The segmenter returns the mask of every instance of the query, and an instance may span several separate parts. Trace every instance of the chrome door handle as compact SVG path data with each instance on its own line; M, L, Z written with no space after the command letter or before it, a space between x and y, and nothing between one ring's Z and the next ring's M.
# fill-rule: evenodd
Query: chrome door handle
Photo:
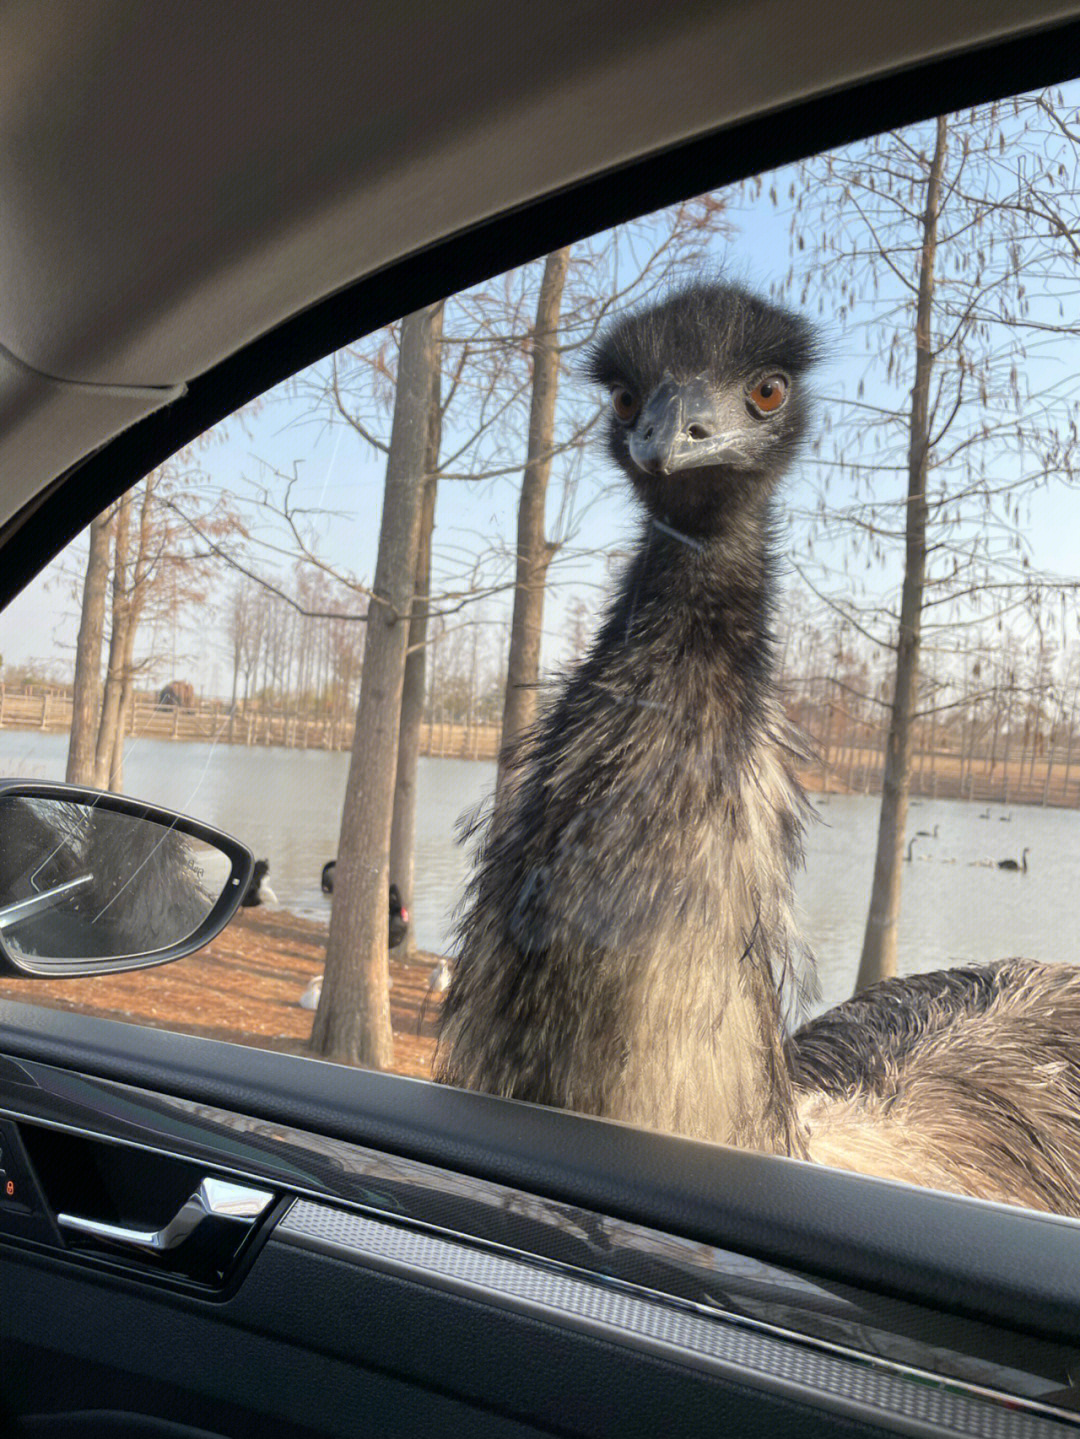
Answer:
M153 1253L161 1253L175 1249L191 1236L201 1225L210 1220L231 1221L249 1228L273 1202L274 1196L271 1192L207 1177L166 1226L158 1231L139 1230L69 1214L57 1214L57 1222L63 1228L84 1236L117 1243L123 1246Z

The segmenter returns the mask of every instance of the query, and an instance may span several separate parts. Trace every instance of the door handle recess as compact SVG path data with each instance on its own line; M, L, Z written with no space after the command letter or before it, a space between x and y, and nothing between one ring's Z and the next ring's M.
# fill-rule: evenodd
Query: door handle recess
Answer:
M156 1254L175 1250L203 1226L212 1227L211 1222L222 1221L244 1226L245 1233L273 1202L274 1194L268 1191L207 1177L171 1220L160 1231L142 1230L63 1213L57 1215L57 1222L62 1228L86 1237L111 1242L136 1250ZM244 1236L238 1235L234 1251Z

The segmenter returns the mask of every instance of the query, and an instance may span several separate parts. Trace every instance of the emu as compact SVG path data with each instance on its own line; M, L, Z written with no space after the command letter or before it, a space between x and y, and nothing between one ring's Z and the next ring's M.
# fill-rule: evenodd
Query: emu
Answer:
M614 322L590 354L589 375L609 396L607 446L645 512L639 543L591 649L507 757L508 775L483 834L458 931L458 957L442 1009L433 1075L439 1081L682 1134L1080 1215L1080 972L1021 960L882 983L785 1038L785 1019L813 968L793 914L793 885L808 808L795 768L808 754L785 718L778 694L772 628L778 543L773 499L810 422L807 377L819 347L809 323L732 285L700 282Z

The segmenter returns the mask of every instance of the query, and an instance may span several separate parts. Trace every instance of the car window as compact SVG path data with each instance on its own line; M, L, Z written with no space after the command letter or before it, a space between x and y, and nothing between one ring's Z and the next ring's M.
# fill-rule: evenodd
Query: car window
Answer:
M0 618L0 773L127 791L232 831L260 860L245 907L205 951L162 969L68 982L0 979L2 994L147 1025L376 1067L996 1199L1080 1213L1080 1150L1066 1132L1080 1092L1079 1028L1080 668L1076 389L1080 90L1074 85L952 115L808 159L555 251L347 345L231 415L108 506ZM1053 1156L1031 1177L1032 1125Z

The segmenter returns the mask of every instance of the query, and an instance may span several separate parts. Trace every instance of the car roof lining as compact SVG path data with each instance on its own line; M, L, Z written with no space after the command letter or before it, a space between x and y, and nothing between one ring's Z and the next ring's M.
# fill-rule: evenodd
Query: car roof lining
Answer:
M1011 32L1030 31L1077 12L1076 0L1027 0L1020 17L1010 0L941 7L930 16L900 0L878 0L871 25L857 0L679 3L627 0L613 13L604 0L578 0L573 6L509 7L496 0L472 0L423 10L422 23L408 25L393 0L326 0L307 14L291 0L234 0L227 6L147 5L140 0L53 0L49 7L14 3L0 12L0 74L0 197L0 345L44 375L99 384L157 386L188 382L250 341L356 279L528 202L709 131ZM764 134L743 173L768 169L788 137Z

